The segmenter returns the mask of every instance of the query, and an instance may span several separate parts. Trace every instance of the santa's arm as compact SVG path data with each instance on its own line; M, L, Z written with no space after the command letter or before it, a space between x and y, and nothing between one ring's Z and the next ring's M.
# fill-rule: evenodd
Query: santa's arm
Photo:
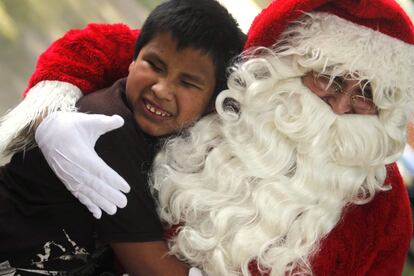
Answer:
M56 41L39 57L35 70L24 93L25 97L18 106L11 110L0 119L0 153L9 153L21 150L33 144L34 131L38 123L44 115L58 110L67 111L75 111L75 103L81 96L112 84L116 80L127 75L129 65L132 60L135 41L139 30L132 30L124 24L89 24L86 28L79 30L72 30Z

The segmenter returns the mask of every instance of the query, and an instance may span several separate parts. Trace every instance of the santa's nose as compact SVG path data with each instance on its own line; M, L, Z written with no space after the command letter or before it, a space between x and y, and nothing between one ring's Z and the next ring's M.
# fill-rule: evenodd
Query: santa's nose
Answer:
M328 103L336 114L346 114L353 113L352 102L351 95L350 95L346 93L339 93L341 94L337 94L334 96L329 98Z

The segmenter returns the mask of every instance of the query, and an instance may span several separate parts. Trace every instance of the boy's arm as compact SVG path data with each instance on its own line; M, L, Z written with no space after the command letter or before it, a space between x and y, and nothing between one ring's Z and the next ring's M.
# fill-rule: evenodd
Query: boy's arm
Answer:
M145 275L161 276L168 275L188 275L189 268L182 262L178 260L175 256L167 255L168 249L164 241L154 241L152 242L122 243L112 243L111 246L127 273L134 276Z
M82 95L110 85L117 79L127 75L129 65L132 59L135 40L138 34L138 30L132 30L124 24L89 24L86 28L79 30L71 30L60 39L56 41L39 57L35 71L31 77L22 102L7 114L0 118L0 153L10 153L21 150L33 144L33 135L37 125L46 114L59 110L66 111L74 111L76 102Z

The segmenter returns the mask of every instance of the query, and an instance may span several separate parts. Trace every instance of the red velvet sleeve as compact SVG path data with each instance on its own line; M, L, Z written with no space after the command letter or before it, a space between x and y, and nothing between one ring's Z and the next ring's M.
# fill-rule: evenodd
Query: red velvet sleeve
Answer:
M388 166L386 183L392 185L392 190L378 193L370 203L358 206L351 206L346 209L340 222L321 243L321 249L314 257L312 261L314 275L373 275L378 276L401 275L412 235L412 227L411 212L407 192L395 163Z
M133 30L123 24L89 24L83 29L77 29L69 31L61 38L55 41L45 52L41 54L37 62L35 70L26 89L25 93L38 82L45 80L54 80L67 82L76 86L85 94L111 85L118 79L127 75L129 65L132 61L135 41L140 30Z

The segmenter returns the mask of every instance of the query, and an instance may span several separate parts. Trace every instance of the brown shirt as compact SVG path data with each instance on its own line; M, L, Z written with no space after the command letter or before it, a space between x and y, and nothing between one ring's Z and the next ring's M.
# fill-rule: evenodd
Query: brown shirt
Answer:
M117 242L138 242L162 240L162 229L155 210L154 202L147 186L147 173L154 155L153 146L156 140L144 134L135 123L125 98L125 80L120 80L111 87L85 96L77 104L80 112L105 114L109 115L118 114L126 120L124 126L100 137L95 148L100 157L123 177L131 185L131 190L127 195L128 205L112 216L104 214L100 220L96 220L89 212L65 187L50 169L39 149L35 148L24 153L15 154L8 165L0 168L0 272L16 268L19 273L25 275L20 269L31 269L42 273L46 271L56 271L65 272L84 267L86 271L83 275L96 273L91 269L90 262L96 254L95 241L97 237L102 243ZM80 158L83 152L79 152Z
M112 168L116 171L128 182L131 187L131 191L127 194L128 202L126 207L118 210L114 216L103 214L102 218L96 221L97 230L99 238L106 242L138 242L145 241L162 240L162 228L155 210L155 205L148 188L147 183L147 174L152 162L154 155L153 149L156 140L142 132L136 123L126 100L125 93L125 84L126 80L122 79L117 82L109 89L105 89L91 94L81 99L78 103L79 111L87 113L95 113L109 115L119 114L125 121L124 126L118 129L108 133L98 140L95 148L101 158Z

